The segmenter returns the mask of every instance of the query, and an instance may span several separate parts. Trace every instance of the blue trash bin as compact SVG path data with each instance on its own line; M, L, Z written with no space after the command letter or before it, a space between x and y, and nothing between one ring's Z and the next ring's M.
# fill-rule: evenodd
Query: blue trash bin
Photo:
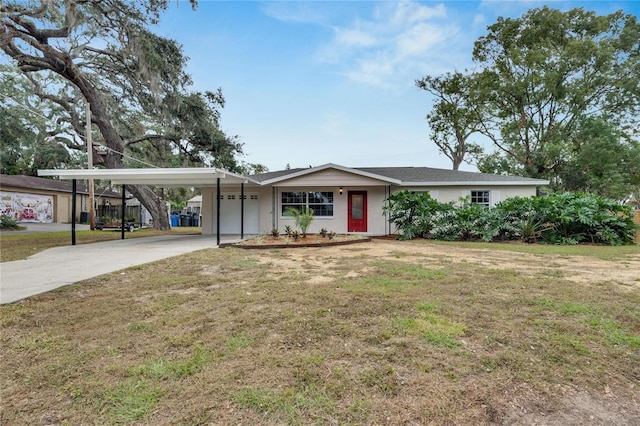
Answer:
M170 216L171 226L174 227L179 227L180 225L180 216L178 215L172 215Z
M199 219L198 215L194 214L192 217L192 226L197 227L199 226Z

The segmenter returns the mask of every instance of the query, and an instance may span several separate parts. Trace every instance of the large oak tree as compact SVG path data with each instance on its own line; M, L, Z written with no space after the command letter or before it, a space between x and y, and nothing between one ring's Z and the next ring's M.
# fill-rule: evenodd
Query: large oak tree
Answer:
M205 164L233 169L239 167L234 156L243 152L237 138L225 135L218 127L219 110L225 103L220 91L189 92L190 78L184 69L187 60L177 42L158 36L149 30L149 25L157 23L169 0L58 0L31 2L5 0L1 6L0 47L27 76L35 73L47 76L54 84L41 85L38 78L31 78L33 92L41 98L53 102L65 111L64 118L77 135L84 134L84 101L90 104L92 122L97 132L96 138L107 148L107 154L98 157L101 166L108 168L131 166L125 153L142 155L154 164L161 166ZM147 186L131 186L130 190L152 214L156 228L167 229L169 225L163 200ZM62 138L70 149L87 149L80 138Z
M531 10L518 19L499 18L496 23L488 27L488 33L476 41L472 57L480 69L480 101L489 113L483 116L481 132L492 141L496 151L487 163L505 165L507 172L538 178L550 178L557 189L564 189L563 172L574 163L575 156L583 156L579 151L589 144L575 143L576 139L598 141L597 135L588 136L588 131L597 131L597 127L584 125L591 119L597 119L614 127L620 135L619 142L637 137L632 130L640 111L640 26L636 16L619 12L604 16L579 8L565 12L546 7ZM621 170L628 175L632 170Z

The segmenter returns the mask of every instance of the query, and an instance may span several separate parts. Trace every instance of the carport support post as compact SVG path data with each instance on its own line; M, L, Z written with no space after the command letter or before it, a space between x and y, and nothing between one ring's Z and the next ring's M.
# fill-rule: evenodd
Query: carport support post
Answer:
M122 187L122 195L121 202L122 200L121 211L121 239L125 240L125 188L125 184L123 184Z
M72 233L72 245L76 245L76 209L76 203L77 185L77 181L76 179L72 179L72 213L71 211L72 219L71 225Z
M241 197L240 195L241 201L241 239L244 239L244 201L245 197L244 192L244 183L241 183Z
M221 193L220 186L220 178L217 178L217 192L216 201L217 199L216 206L216 228L217 244L219 247L220 243L220 197Z

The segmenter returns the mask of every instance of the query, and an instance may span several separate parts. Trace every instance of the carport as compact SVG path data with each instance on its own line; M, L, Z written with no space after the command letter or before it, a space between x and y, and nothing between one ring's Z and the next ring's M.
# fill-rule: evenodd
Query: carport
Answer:
M214 168L137 168L135 169L88 169L58 170L48 169L38 170L38 176L48 176L66 180L72 180L72 215L74 219L71 224L72 236L72 245L76 245L76 231L75 226L76 210L76 183L78 179L92 179L107 180L114 184L122 186L122 216L124 220L125 197L126 185L149 185L161 187L215 187L217 192L216 203L216 232L217 244L220 245L220 214L221 198L220 194L222 186L235 186L239 184L241 189L240 206L240 224L239 235L244 239L244 188L247 183L258 183L248 178L222 169ZM121 239L125 239L125 225L122 219Z

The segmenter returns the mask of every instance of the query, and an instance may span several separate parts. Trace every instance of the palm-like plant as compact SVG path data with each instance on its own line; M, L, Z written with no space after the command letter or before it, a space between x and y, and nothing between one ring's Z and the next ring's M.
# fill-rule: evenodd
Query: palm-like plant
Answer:
M307 231L310 225L314 218L314 211L306 207L302 207L300 210L293 208L289 208L287 211L287 215L294 217L296 225L300 230L303 238L306 238Z

